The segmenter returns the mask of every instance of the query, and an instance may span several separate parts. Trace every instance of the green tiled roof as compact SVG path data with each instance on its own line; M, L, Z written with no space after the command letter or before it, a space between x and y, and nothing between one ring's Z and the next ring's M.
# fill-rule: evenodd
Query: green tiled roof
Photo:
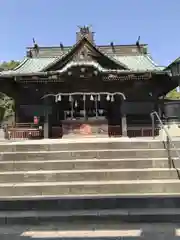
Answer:
M121 61L129 67L129 70L117 69L116 70L103 68L100 64L94 61L71 61L65 65L62 69L58 70L57 71L57 72L62 73L66 71L72 67L81 66L91 66L95 68L100 72L114 72L118 73L133 72L141 72L150 71L161 72L162 70L161 68L157 66L148 58L148 59L144 56L129 56L127 57L121 57ZM1 72L2 75L7 76L12 75L17 76L15 75L37 74L37 73L41 74L45 74L47 72L43 70L48 67L47 66L57 62L57 58L36 58L32 59L27 59L22 62L15 70L9 71Z
M180 57L177 58L166 67L166 69L169 69L171 66L180 62Z
M44 71L42 70L50 64L54 64L52 63L56 62L57 58L26 58L22 63L13 70L8 71L4 71L0 73L3 74L8 74L6 75L13 74L29 74Z
M10 75L29 74L45 72L48 67L51 66L56 63L62 58L60 57L51 57L47 58L43 57L44 58L26 58L18 67L13 70L9 71L4 71L0 73L2 75L6 75L6 76ZM117 56L111 57L121 64L128 67L129 71L161 71L165 68L156 65L151 58L147 55L135 55L133 56ZM58 71L61 72L65 71L70 67L84 64L89 66L90 65L96 67L99 71L104 72L109 70L105 69L95 61L85 62L83 64L82 60L81 62L70 62L62 69ZM122 72L122 70L120 71L118 72Z
M114 57L121 62L122 62L126 65L132 70L137 71L144 71L149 70L147 71L161 70L160 67L155 64L151 58L147 55L137 55L133 56L122 56Z
M180 57L179 57L172 63L179 63L180 61Z
M2 75L9 75L24 74L28 74L41 72L49 66L47 65L53 65L53 63L57 62L58 58L54 58L50 57L52 58L35 58L25 59L16 69L9 71L1 72ZM159 71L164 70L160 67L156 66L154 62L147 56L143 55L138 55L140 56L124 56L116 57L116 59L125 65L128 66L129 69L133 71ZM93 61L88 62L84 62L84 64L81 60L81 62L71 62L69 63L61 70L58 72L62 72L71 67L79 65L85 65L89 66L90 65L95 67L100 71L106 71L107 69L102 68L99 64Z
M19 67L14 70L18 73L30 73L37 72L41 71L50 64L51 64L56 61L57 58L33 58L29 59L26 59L24 63L25 64L23 64Z

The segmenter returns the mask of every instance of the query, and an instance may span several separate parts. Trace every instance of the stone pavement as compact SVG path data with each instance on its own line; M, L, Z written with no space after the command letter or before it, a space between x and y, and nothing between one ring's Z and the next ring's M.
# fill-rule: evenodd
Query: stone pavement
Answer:
M80 239L84 240L88 238L95 239L108 239L121 240L119 239L132 240L144 239L151 240L171 240L180 239L180 224L162 224L158 223L140 224L123 224L101 223L95 224L91 223L87 224L83 223L68 223L56 224L58 223L44 226L18 226L0 227L0 240L7 240L14 239L12 240L29 239L69 239L67 240L76 239L76 240Z
M133 138L125 137L114 138L104 137L79 137L75 138L71 138L53 139L46 139L34 140L16 139L7 140L2 138L0 138L0 144L5 144L3 143L15 145L21 144L19 145L34 144L56 144L63 143L61 144L76 143L96 143L96 142L100 143L119 142L140 142L138 143L145 142L161 142L164 140L160 137L156 137L154 140L152 137L137 137ZM176 141L180 141L180 137L173 137L172 140L176 142Z
M70 138L54 139L50 139L32 140L19 140L21 139L13 140L5 140L7 144L13 145L20 144L24 145L29 144L58 144L63 143L61 144L76 143L96 143L96 142L100 143L119 142L158 142L162 140L158 138L154 139L151 138L153 137L142 137L132 138L124 137L116 138L112 138L106 137L108 138L89 137L84 137L86 138ZM3 141L0 144L4 144ZM176 139L179 140L180 140L180 139Z

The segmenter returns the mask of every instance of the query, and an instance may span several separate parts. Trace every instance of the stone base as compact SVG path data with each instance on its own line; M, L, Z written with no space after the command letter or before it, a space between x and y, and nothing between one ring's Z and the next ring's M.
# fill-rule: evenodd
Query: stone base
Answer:
M168 132L171 137L180 137L180 124L178 123L172 123L165 125L165 128ZM159 135L162 140L166 140L167 136L167 135L164 129L160 129L159 134Z

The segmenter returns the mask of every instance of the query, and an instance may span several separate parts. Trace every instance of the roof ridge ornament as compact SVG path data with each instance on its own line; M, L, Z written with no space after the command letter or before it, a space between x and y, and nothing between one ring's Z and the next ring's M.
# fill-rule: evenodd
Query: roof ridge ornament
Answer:
M61 51L64 51L64 46L62 42L60 42L60 45Z
M140 39L142 37L139 36L136 42L136 45L139 53L141 53Z
M85 26L78 26L79 30L80 31L76 33L77 37L77 42L83 38L87 38L90 42L94 43L94 32L92 30L92 25L87 25L89 26L83 25Z
M80 28L80 33L83 35L89 34L92 27L92 25L87 25L89 26L83 25L85 26L78 26L79 30Z
M33 38L33 46L34 44L33 48L35 52L36 57L37 56L39 52L39 47L35 40L35 38Z
M116 51L115 50L114 42L112 41L110 44L113 54L115 54Z

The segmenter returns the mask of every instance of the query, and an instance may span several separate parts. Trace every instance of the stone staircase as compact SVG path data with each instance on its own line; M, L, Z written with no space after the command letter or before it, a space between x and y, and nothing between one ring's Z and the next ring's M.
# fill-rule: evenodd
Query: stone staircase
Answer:
M0 144L0 224L11 224L15 223L24 224L37 224L40 222L49 222L90 221L96 222L100 221L137 222L152 222L156 221L163 222L180 221L180 185L179 174L180 160L178 159L175 151L165 144L158 140L125 141L113 139L101 140L91 139L79 141L69 141L49 143L37 141L36 142ZM176 141L175 145L180 149L180 142Z

